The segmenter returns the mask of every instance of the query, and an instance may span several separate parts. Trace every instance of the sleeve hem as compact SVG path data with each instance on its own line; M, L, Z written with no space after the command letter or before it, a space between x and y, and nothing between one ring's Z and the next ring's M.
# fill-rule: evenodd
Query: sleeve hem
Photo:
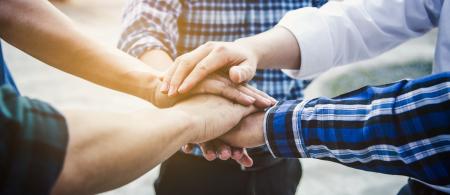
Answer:
M301 132L301 127L300 120L297 120L298 113L301 111L305 103L300 100L296 100L294 101L286 101L278 104L267 111L265 115L264 122L264 136L267 147L268 146L269 150L274 157L293 158L304 158L308 157L307 152Z
M291 32L297 40L301 53L301 65L299 70L284 70L285 73L291 77L304 79L313 77L319 73L325 71L333 66L333 57L334 55L330 33L330 29L326 23L322 18L318 9L316 8L303 8L301 9L292 11L287 13L280 21L277 26L285 28Z

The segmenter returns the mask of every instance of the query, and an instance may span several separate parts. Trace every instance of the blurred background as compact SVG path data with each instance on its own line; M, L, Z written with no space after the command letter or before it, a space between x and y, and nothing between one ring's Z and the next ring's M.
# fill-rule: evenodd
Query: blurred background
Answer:
M47 66L9 45L5 44L4 50L6 59L16 80L21 93L28 96L44 100L60 107L78 107L106 109L125 109L129 110L146 108L155 109L145 101L104 88L92 84ZM327 96L332 97L369 84L382 84L406 78L416 78L430 73L436 37L436 33L432 31L423 37L410 41L391 51L374 59L332 69L318 77L305 92L307 97ZM371 195L394 195L406 182L407 178L399 176L392 176L355 170L333 163L316 160L308 159L302 160L304 172L297 195L322 195L326 194L345 195L354 195L358 194ZM115 47L118 39L120 27L120 20L123 6L126 0L60 0L53 3L72 19L86 32L105 44ZM131 194L154 195L153 182L157 176L159 168L156 168L137 180L123 187L103 194L108 195Z

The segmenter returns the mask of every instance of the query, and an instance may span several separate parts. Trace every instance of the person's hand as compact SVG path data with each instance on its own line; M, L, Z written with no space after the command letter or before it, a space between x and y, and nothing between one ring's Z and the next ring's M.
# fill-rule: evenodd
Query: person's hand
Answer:
M214 140L204 143L199 144L200 147L203 154L204 158L210 161L214 160L218 158L222 160L227 160L230 158L234 159L236 162L246 167L252 166L253 162L250 156L246 152L245 148L250 148L260 146L264 144L264 134L263 130L264 120L264 112L258 112L252 114L241 120L239 124L229 131L220 137ZM195 145L189 144L183 147L183 151L189 154L194 146Z
M264 135L264 118L265 112L258 112L250 115L240 121L240 123L231 130L219 138L221 140L231 146L243 148L251 148L260 146L265 144Z
M194 50L179 57L175 61L174 65L169 69L164 77L161 91L165 92L172 96L189 92L203 80L218 70L228 71L229 77L232 82L236 84L240 84L250 80L254 77L258 61L256 55L249 49L235 42L208 42Z
M189 125L186 129L186 134L188 135L189 139L187 143L202 143L210 140L222 135L226 132L230 130L239 123L240 120L250 114L259 111L255 106L243 106L239 104L236 104L224 98L212 95L198 95L185 100L168 109L181 114L183 117L177 120L185 120L189 121ZM175 123L178 118L174 118Z
M170 96L164 91L160 90L163 86L162 78L153 82L152 93L149 93L145 99L149 100L151 102L156 106L162 108L169 107L182 100L189 96L201 94L209 94L218 95L226 98L240 104L247 106L254 104L256 106L260 108L265 108L270 106L274 104L276 100L264 93L246 84L235 84L225 77L218 74L213 74L208 76L189 92L181 95L174 96Z
M203 143L198 144L202 152L204 158L209 161L212 161L218 158L221 160L226 160L230 159L230 158L234 160L238 163L245 167L251 167L253 164L253 160L248 154L245 148L232 147L226 144L219 139L215 139L210 141ZM188 154L192 153L192 151L196 144L187 144L182 147L182 151Z

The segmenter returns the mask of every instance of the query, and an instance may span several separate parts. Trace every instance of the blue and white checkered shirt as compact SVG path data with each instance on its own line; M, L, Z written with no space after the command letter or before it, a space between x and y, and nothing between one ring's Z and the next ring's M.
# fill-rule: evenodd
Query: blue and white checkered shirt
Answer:
M251 0L218 1L200 0L130 0L126 6L123 18L123 29L118 47L131 55L138 57L148 50L155 49L164 50L174 58L184 53L188 52L209 41L231 41L263 32L276 25L286 12L303 7L320 6L327 2L326 0L301 0L297 1L287 0L269 0L265 1ZM308 82L292 79L278 70L257 71L256 75L250 84L279 100L297 99L303 97L303 90Z
M266 113L265 124L265 133L266 143L274 156L290 158L315 158L337 162L354 168L382 173L408 176L430 184L433 188L445 191L450 189L450 71L414 80L405 80L383 86L371 87L365 87L332 99L326 98L318 98L304 101L298 100L280 102Z

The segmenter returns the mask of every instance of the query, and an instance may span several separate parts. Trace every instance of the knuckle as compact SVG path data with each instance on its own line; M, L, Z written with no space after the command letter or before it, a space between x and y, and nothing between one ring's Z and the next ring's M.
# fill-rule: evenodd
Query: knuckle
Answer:
M228 48L224 45L219 45L214 48L214 52L221 53L225 52L227 49Z
M207 41L209 42L206 42L203 46L207 48L213 48L216 43L212 41Z
M199 67L198 68L199 72L204 73L208 72L208 67L206 65L202 64L201 64L197 66Z

